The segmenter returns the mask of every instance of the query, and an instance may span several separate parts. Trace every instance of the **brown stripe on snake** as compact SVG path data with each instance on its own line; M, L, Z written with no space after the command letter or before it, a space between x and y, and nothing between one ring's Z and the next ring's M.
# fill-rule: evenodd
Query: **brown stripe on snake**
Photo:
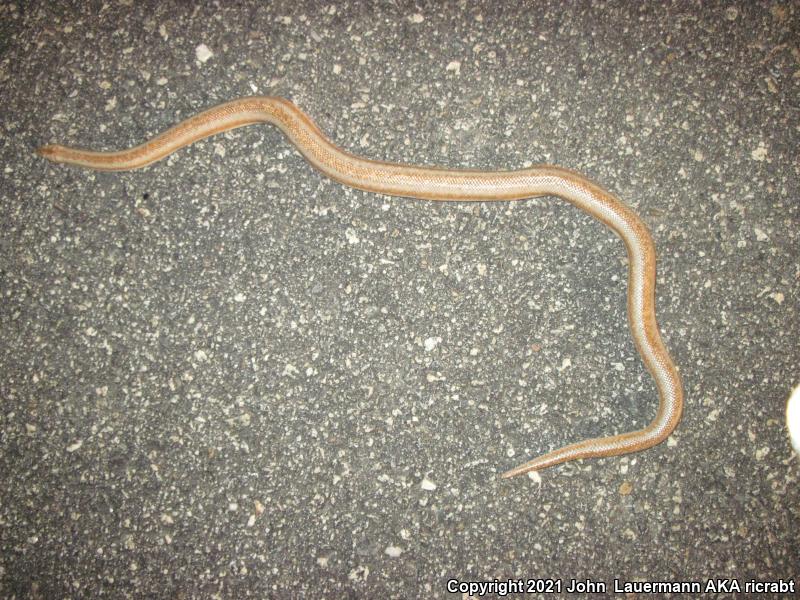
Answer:
M629 268L627 303L629 324L636 347L658 390L659 402L655 418L641 430L582 441L554 450L506 472L502 477L511 477L577 459L620 455L652 447L668 437L681 418L683 401L682 384L676 367L661 338L655 316L655 286L656 258L653 240L645 223L620 200L579 173L560 167L544 165L512 171L455 170L407 165L366 159L347 152L330 141L309 117L290 101L274 97L250 97L230 101L193 116L139 146L117 152L97 152L55 145L45 145L36 151L49 160L99 170L128 170L146 166L193 142L224 131L259 122L271 123L279 128L311 164L329 177L346 185L370 192L437 201L488 201L519 200L548 195L559 196L606 225L623 240L628 254Z

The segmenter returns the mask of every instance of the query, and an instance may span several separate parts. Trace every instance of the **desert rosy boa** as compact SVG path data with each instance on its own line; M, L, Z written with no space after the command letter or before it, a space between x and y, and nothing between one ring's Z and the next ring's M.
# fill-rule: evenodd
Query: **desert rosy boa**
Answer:
M627 205L592 181L577 173L561 167L545 165L512 171L455 170L415 166L365 159L343 150L326 137L310 118L290 101L275 97L247 97L221 104L187 119L161 134L133 148L114 152L96 152L55 145L45 145L36 151L48 160L99 170L126 170L144 167L202 138L249 124L265 122L277 126L311 164L332 179L354 188L387 195L439 201L511 201L543 196L558 196L605 224L623 240L627 250L629 265L627 304L630 328L637 348L658 389L659 403L656 417L643 429L622 434L584 440L552 451L504 473L502 477L511 477L577 459L614 456L637 451L656 445L668 437L679 421L682 413L683 393L679 374L661 338L655 316L655 289L656 257L653 240L646 225Z

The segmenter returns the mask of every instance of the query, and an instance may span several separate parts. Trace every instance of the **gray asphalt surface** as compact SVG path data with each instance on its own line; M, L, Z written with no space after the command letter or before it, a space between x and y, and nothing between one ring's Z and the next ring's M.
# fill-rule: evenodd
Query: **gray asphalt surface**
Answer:
M0 474L0 596L7 598L447 597L447 580L590 579L612 586L619 581L698 581L714 578L789 582L800 566L800 467L787 442L783 419L788 392L800 382L798 145L800 4L796 3L564 3L245 2L0 2L0 220ZM554 163L584 172L629 202L652 228L659 255L657 299L660 327L685 379L685 417L670 441L638 455L570 464L530 477L499 481L498 473L567 442L641 427L655 414L656 392L629 339L625 310L626 257L620 241L592 219L553 197L512 204L433 204L351 191L316 174L273 127L249 127L209 139L139 172L97 173L48 164L33 154L35 146L54 141L100 149L130 146L215 103L252 93L285 96L298 103L340 145L364 156L411 163L492 169Z

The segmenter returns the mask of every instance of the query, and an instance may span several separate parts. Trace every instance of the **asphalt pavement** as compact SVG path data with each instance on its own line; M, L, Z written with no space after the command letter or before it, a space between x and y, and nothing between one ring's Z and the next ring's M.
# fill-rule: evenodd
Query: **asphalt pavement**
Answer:
M536 597L564 597L576 580L599 596L649 597L645 583L739 585L744 597L789 596L800 566L800 467L786 437L784 411L799 365L800 222L798 142L800 5L796 3L255 2L0 2L0 477L0 596L7 598L349 598ZM315 172L274 127L256 125L209 138L139 172L93 172L47 163L33 149L50 141L106 150L128 147L217 102L254 94L289 97L344 149L375 159L458 168L511 169L549 162L585 173L629 203L652 230L659 258L656 296L660 329L685 381L686 415L668 442L638 454L566 464L530 477L500 480L499 473L568 442L643 427L656 413L656 389L637 355L626 321L627 258L620 240L588 216L554 197L513 203L444 204L398 199L348 189Z

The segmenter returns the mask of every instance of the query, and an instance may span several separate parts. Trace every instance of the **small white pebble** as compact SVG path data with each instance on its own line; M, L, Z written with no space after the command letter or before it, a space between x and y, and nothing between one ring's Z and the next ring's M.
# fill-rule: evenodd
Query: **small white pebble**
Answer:
M442 338L437 336L438 337L431 337L427 338L424 342L424 347L426 352L432 351L442 340Z
M287 364L284 368L283 372L281 373L285 376L293 376L299 374L298 370L295 366L291 364Z
M68 446L67 446L66 450L69 454L70 453L74 452L81 448L83 443L82 440L78 440L72 444Z
M206 63L214 54L205 44L201 44L196 47L195 52L197 60L201 63Z
M421 483L421 488L424 490L429 491L433 491L437 489L437 487L435 483L431 481L427 478L423 478L422 482Z
M760 162L766 160L768 154L767 149L762 141L757 148L751 152L751 157L752 159Z
M461 65L460 61L452 61L446 66L446 71L450 72L451 71L455 73L455 75L460 75L460 69Z
M403 552L403 551L400 547L394 546L388 546L385 550L385 554L386 554L391 557L395 558L400 556Z
M416 13L409 17L409 20L413 23L421 23L424 21L424 17L421 13Z
M531 471L527 473L528 478L534 481L535 482L540 484L542 480L541 477L540 473L537 471Z
M777 304L781 305L783 302L785 298L783 293L779 292L774 292L770 294L769 293L769 297L774 300Z
M349 244L354 245L359 244L360 240L353 229L348 228L345 233L346 238Z

